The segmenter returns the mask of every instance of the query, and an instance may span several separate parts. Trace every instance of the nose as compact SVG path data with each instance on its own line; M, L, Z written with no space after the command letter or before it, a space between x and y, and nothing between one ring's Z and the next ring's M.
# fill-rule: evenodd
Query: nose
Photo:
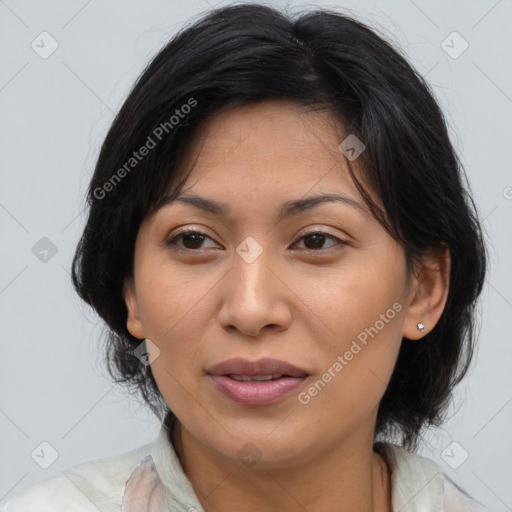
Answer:
M264 330L282 331L288 328L292 319L292 303L294 295L285 282L282 271L280 272L275 259L271 258L267 251L263 251L254 261L250 262L236 254L233 266L223 281L222 294L222 305L219 315L219 322L224 329L231 330L235 329L247 336L254 337L262 336Z

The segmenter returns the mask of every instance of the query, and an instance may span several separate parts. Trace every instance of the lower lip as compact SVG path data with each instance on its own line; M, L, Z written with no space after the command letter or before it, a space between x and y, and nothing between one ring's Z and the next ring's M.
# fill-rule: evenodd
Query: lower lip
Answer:
M215 384L221 393L235 402L240 404L257 406L270 405L283 399L301 386L307 377L289 377L266 381L239 381L232 379L225 375L210 375Z

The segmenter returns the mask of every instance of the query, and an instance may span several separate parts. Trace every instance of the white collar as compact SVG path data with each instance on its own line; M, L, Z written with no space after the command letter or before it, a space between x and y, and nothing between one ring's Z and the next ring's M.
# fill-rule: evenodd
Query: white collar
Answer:
M443 512L444 475L437 463L425 457L409 452L398 446L386 443L378 443L383 451L383 455L386 460L391 471L391 494L393 511L408 512Z
M121 512L166 512L170 510L180 512L204 512L190 481L184 472L178 457L171 442L167 426L162 423L158 436L151 449L151 453L141 460L126 483ZM391 495L393 511L408 512L443 512L443 484L444 476L438 465L434 461L391 444L378 443L391 471Z

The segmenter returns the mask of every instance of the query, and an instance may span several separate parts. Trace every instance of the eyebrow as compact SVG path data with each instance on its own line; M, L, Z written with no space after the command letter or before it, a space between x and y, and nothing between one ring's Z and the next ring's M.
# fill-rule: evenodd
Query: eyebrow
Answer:
M322 194L289 201L282 204L279 210L277 217L278 221L294 216L311 209L321 204L331 202L337 202L345 204L365 213L365 208L358 202L348 197L337 194ZM218 216L227 217L231 210L226 204L210 199L191 194L183 195L170 194L164 197L156 204L155 211L179 201L193 206L204 211Z

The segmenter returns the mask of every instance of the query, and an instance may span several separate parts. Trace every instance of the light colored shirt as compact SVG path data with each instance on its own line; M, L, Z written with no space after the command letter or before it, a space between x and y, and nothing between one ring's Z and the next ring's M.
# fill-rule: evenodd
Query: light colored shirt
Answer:
M89 461L73 466L53 477L28 486L1 508L1 512L204 512L190 481L184 472L168 434L168 430L163 423L156 440L122 455ZM393 512L491 512L468 496L451 481L434 461L391 444L384 444L384 456L391 470L391 495Z

